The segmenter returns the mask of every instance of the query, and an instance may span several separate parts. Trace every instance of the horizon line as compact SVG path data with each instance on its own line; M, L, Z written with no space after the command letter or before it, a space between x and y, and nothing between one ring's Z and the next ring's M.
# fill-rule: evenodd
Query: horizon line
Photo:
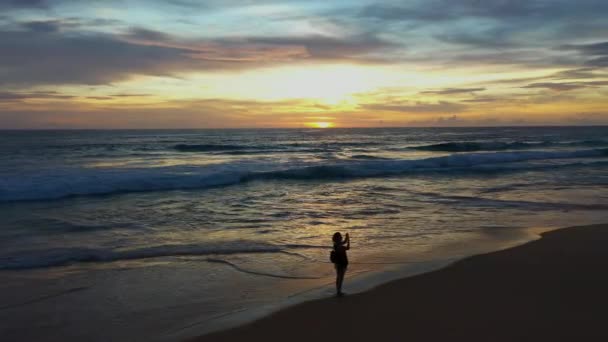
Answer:
M358 127L349 127L345 126L321 128L311 127L225 127L173 128L69 128L71 127L63 128L0 128L0 131L92 131L145 130L253 130L257 129L262 130L283 130L287 129L292 130L317 130L321 131L325 130L348 129L369 129L392 128L396 129L411 128L496 128L532 128L555 127L608 127L608 124L573 124L569 125L559 124L544 124L540 125L492 125L470 126L380 126Z

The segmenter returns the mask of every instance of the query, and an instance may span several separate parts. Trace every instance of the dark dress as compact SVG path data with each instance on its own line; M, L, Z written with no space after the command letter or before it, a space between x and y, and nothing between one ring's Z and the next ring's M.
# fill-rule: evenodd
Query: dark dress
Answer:
M346 247L340 244L336 244L338 245L334 245L335 257L335 264L336 268L346 268L348 265L348 260L346 251Z

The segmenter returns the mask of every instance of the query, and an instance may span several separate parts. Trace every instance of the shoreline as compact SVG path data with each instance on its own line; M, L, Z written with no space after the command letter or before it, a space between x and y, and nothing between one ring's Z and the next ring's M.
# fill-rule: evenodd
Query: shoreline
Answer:
M438 269L386 282L367 290L341 298L323 298L288 306L252 322L225 330L216 331L188 340L193 341L231 341L249 339L279 340L289 336L289 340L304 341L314 339L347 338L357 340L368 340L374 338L393 340L397 339L434 340L456 339L506 341L532 339L570 340L584 336L591 339L608 338L608 331L602 331L602 308L608 307L608 301L600 290L608 285L608 277L596 271L608 263L608 251L601 250L608 242L608 223L553 229L540 233L540 238L512 247L466 257Z
M345 291L349 294L358 294L367 292L388 283L440 270L468 257L511 248L531 242L541 238L541 233L559 229L563 227L529 227L510 229L506 231L492 231L487 234L478 233L464 240L438 244L427 250L418 250L407 254L399 253L397 259L408 261L389 262L381 269L359 268L367 263L353 262L347 276ZM219 333L244 326L287 309L313 301L331 298L335 291L335 275L333 274L323 282L289 295L282 300L255 307L244 308L235 311L221 313L215 316L201 320L197 318L170 332L164 333L160 339L164 341L187 340L199 336L205 336L210 334ZM378 257L372 254L366 257ZM333 267L328 264L324 267Z

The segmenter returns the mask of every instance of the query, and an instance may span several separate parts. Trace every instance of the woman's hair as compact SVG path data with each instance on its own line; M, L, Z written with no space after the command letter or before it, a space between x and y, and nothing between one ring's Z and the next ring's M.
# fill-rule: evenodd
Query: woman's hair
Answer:
M332 240L334 244L338 244L342 242L342 237L340 232L337 232L333 234Z

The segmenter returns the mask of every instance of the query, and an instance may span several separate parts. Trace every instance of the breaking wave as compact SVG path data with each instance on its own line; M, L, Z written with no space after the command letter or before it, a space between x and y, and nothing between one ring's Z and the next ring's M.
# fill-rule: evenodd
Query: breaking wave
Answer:
M298 245L280 246L256 242L244 241L233 241L227 243L215 245L200 245L196 244L176 245L164 245L127 250L84 248L59 248L44 250L25 251L18 254L0 257L0 270L13 270L43 268L63 266L75 263L107 262L143 259L161 257L186 256L224 255L237 254L268 253L286 253L283 248L318 248L314 246Z
M213 144L179 144L174 146L174 149L181 152L199 152L222 151L229 151L240 150L251 149L252 147L244 145L235 145ZM255 149L262 149L264 148L259 146Z
M176 144L172 149L182 152L211 152L231 154L239 154L273 152L316 152L330 150L353 147L360 147L377 146L382 144L375 142L350 142L339 141L335 142L309 143L293 143L270 145L248 144Z
M314 180L387 176L405 174L415 172L438 172L453 173L464 170L469 173L499 172L503 170L515 170L509 163L539 160L602 157L608 156L608 148L567 151L525 151L454 154L446 156L410 160L398 159L357 159L310 163L277 163L271 164L231 163L203 166L174 166L150 168L79 168L48 171L31 175L16 175L0 179L0 201L33 200L46 200L81 195L95 195L134 192L197 189L230 185L255 180L279 180L283 179ZM524 164L515 167L519 170L537 166ZM586 166L580 162L578 166Z
M585 140L583 141L561 142L552 142L548 141L540 142L476 142L472 141L440 143L436 144L409 147L408 149L427 151L456 152L494 151L531 149L549 147L585 147L604 146L608 145L608 141L598 140Z

